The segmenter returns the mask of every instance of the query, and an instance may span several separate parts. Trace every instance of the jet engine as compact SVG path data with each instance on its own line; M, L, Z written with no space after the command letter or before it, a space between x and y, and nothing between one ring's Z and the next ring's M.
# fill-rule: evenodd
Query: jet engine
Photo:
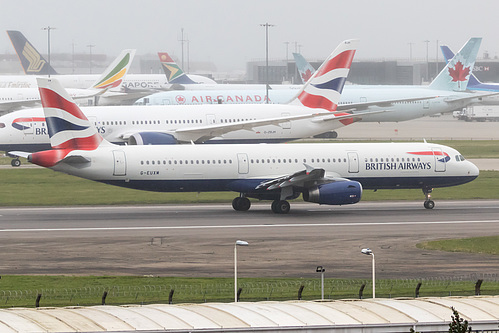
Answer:
M336 205L353 204L360 201L362 193L362 186L359 182L346 180L342 181L334 182L316 186L306 189L303 193L303 197L304 201L330 205Z
M129 137L128 142L129 145L161 145L176 144L178 143L174 136L170 134L158 132L141 132L133 134Z

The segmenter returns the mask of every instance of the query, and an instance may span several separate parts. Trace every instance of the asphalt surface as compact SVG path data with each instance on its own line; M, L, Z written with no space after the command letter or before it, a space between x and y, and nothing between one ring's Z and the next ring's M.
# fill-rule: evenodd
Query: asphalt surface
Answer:
M327 268L327 277L370 278L371 257L360 254L361 248L370 247L375 253L378 278L412 278L469 276L473 274L491 274L499 277L499 257L491 255L454 253L418 249L415 244L426 240L494 235L499 233L499 201L437 201L435 209L427 210L422 207L422 201L406 202L361 203L350 206L335 207L293 202L290 215L278 215L271 213L268 203L255 205L247 212L235 212L229 205L179 205L116 207L22 208L0 208L0 274L136 275L179 276L232 276L234 243L238 239L248 241L251 245L239 248L239 275L246 277L316 277L315 269L319 264Z

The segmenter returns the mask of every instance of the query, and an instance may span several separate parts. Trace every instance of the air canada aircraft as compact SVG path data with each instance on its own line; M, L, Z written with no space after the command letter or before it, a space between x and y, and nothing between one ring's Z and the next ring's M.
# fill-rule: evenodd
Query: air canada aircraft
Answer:
M303 94L287 104L235 105L216 105L169 107L164 106L106 107L87 108L83 110L105 139L113 143L146 145L151 144L169 144L191 142L225 143L280 142L316 135L337 127L346 125L356 120L348 113L335 111L359 40L349 40L340 44L316 73L307 85L302 87L302 92L315 91L313 97ZM46 126L43 109L18 111L0 118L0 150L10 151L12 150L37 151L50 148L49 133ZM18 160L13 160L13 164L18 165Z
M297 198L301 193L305 201L330 205L354 204L360 201L363 189L382 189L421 188L426 196L424 207L431 210L436 204L429 198L433 188L459 185L475 179L479 173L478 168L451 147L426 143L304 144L206 145L169 145L119 146L111 144L101 136L58 82L51 79L39 78L38 82L48 128L52 149L33 153L15 151L12 155L26 157L29 162L64 173L112 185L151 191L170 192L233 191L241 194L231 202L235 211L247 211L251 205L249 198L272 201L271 209L274 213L285 214L290 211L289 199ZM316 94L322 87L314 87L301 92L298 102L307 105L325 106L329 103L320 95ZM331 71L324 71L324 85L330 85Z

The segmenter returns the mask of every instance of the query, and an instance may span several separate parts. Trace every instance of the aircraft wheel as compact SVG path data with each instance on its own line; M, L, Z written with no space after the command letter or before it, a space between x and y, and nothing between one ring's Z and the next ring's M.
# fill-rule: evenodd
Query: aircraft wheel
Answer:
M434 201L430 200L428 200L424 202L424 207L427 209L433 209L435 205Z
M251 203L249 199L245 197L236 197L232 202L232 206L234 210L239 211L246 211L250 209Z
M277 214L285 214L289 213L290 209L290 203L284 200L274 200L271 206L272 211Z
M11 166L15 167L19 167L21 165L21 161L20 160L16 158L17 159L12 159L11 162Z

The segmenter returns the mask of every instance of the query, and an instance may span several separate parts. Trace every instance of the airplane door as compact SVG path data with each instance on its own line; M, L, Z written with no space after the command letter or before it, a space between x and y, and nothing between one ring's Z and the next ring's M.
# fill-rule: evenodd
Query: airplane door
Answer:
M423 100L423 109L428 110L430 107L430 101L428 100Z
M208 114L206 115L207 123L208 125L215 124L216 122L216 116L212 114Z
M125 152L120 150L115 150L114 152L113 150L114 164L114 170L113 175L116 176L125 176L126 174L126 159Z
M238 173L241 174L247 174L249 171L249 165L248 158L247 154L243 153L239 153L237 154L238 162Z
M358 173L359 171L359 163L358 156L357 152L349 152L347 153L348 157L348 168L349 173Z
M435 161L435 171L438 172L445 172L446 170L446 164L445 155L443 154L441 149L437 148L432 148L433 153Z
M287 121L280 124L280 126L284 129L291 129L291 122L289 121ZM281 114L282 117L289 117L290 115L290 113L286 112Z

